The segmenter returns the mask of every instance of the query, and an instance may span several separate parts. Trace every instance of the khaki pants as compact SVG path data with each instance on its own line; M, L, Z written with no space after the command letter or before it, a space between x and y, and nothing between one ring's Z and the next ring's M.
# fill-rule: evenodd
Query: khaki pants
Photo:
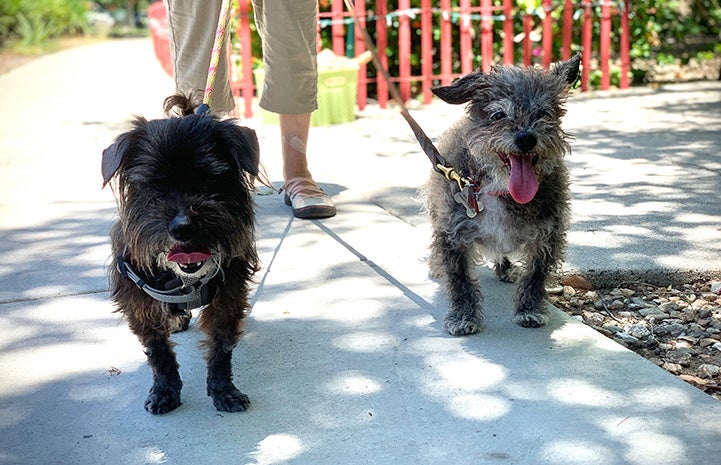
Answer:
M260 106L268 111L284 114L300 114L309 113L317 109L317 48L316 44L318 0L253 0L255 22L262 41L265 77ZM170 42L177 91L186 94L204 90L221 6L221 1L191 0L167 0ZM234 102L231 90L228 66L227 47L222 47L210 108L213 113L226 114L234 108Z

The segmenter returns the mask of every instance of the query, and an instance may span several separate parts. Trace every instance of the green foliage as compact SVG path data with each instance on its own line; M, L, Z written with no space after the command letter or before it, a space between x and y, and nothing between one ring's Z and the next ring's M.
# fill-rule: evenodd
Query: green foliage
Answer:
M631 25L632 57L650 58L658 56L664 59L666 55L672 55L686 62L698 52L705 50L713 50L714 45L718 43L721 20L721 5L718 0L679 0L671 1L649 0L635 0L631 13Z
M88 27L85 14L89 7L89 2L85 0L0 0L0 47L11 43L25 50L42 47L49 39L65 35L71 35L87 33Z

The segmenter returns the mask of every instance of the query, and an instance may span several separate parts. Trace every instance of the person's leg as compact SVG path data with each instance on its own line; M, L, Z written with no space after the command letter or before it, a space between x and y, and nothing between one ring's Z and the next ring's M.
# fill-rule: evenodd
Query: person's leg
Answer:
M179 93L189 96L197 92L201 95L206 85L209 65L221 8L220 0L207 1L185 0L166 0L168 11L168 19L171 51L176 89ZM227 29L223 44L227 45L222 47L210 109L213 113L225 115L235 107L231 89L228 66L227 44L230 36Z
M304 114L296 115L280 114L279 118L282 141L283 171L284 179L287 180L297 177L313 178L308 169L306 150L306 145L308 138L311 115L309 112Z
M317 52L316 41L318 5L316 0L275 0L271 2L253 0L255 22L262 41L265 76L260 107L279 114L286 201L293 209L294 215L301 218L321 218L335 215L335 208L331 199L317 186L309 170L306 149L308 138L311 114L317 107Z

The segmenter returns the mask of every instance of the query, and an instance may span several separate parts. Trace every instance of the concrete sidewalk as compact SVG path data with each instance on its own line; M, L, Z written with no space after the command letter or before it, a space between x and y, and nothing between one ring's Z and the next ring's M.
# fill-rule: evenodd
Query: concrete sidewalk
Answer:
M106 291L107 233L116 208L110 191L100 191L100 153L127 125L131 114L159 117L161 101L174 87L153 57L150 40L126 40L81 47L44 57L0 77L0 346L0 464L399 464L640 464L718 465L721 452L721 403L553 308L549 326L531 331L511 323L511 288L483 274L487 314L487 331L468 338L452 338L440 326L447 307L437 285L428 279L424 261L431 232L415 196L430 168L399 114L369 106L354 123L313 129L309 149L314 174L336 198L339 216L322 222L293 220L279 195L258 196L258 246L263 264L245 334L233 355L236 385L252 399L250 411L236 414L217 413L205 393L205 367L196 345L201 336L195 327L174 337L184 384L183 405L171 414L153 417L142 408L152 378L138 341L112 311ZM574 220L565 270L613 274L617 271L719 271L721 169L717 148L721 140L721 83L697 83L571 98L565 128L576 136L572 166ZM436 136L459 115L463 108L434 104L412 112L429 135ZM253 120L261 140L262 157L275 181L280 181L277 129Z

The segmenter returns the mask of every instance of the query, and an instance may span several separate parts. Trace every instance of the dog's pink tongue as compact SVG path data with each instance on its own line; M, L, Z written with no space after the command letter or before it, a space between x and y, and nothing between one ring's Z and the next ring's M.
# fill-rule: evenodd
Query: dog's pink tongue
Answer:
M181 251L171 250L167 257L168 261L175 262L181 264L199 263L211 257L210 253L205 251L201 252L196 251L192 252L185 252Z
M517 156L509 153L511 168L509 184L509 190L512 197L516 202L523 204L530 202L535 196L538 190L538 181L532 164L531 157L525 156Z

